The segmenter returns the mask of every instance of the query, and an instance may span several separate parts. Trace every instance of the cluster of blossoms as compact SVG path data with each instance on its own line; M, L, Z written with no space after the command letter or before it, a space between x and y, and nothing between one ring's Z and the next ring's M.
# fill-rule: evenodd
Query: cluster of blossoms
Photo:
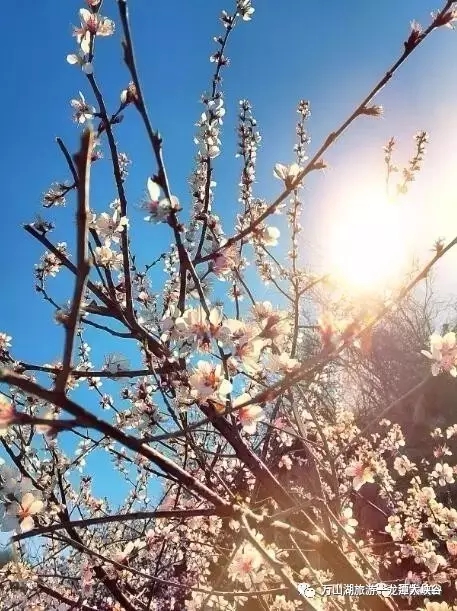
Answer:
M222 120L225 114L225 110L222 97L217 97L216 99L204 100L206 111L202 113L197 125L199 129L198 134L195 138L195 143L199 145L199 151L203 159L209 158L212 159L219 156L221 142L219 136L220 127L223 122Z
M389 508L390 515L386 520L385 531L394 543L392 561L398 564L413 562L408 579L426 583L454 583L457 577L457 570L454 559L457 548L455 544L457 522L455 508L446 503L440 489L445 488L451 496L454 492L456 467L439 461L431 470L425 457L418 466L401 452L406 443L399 426L384 420L381 424L385 429L385 433L373 435L372 441L362 438L351 411L340 410L336 415L336 422L331 425L324 419L317 428L303 416L307 431L312 434L324 427L322 431L332 455L338 457L332 468L341 469L340 491L353 489L356 494L355 498L369 486L378 485L388 499L395 499L395 505L386 505L384 511ZM350 503L341 512L339 522L348 533L360 536L358 520L354 515L354 509ZM329 455L318 453L316 458L323 469L331 467L327 462ZM451 439L455 434L457 427L449 427L446 432L447 439ZM440 440L444 434L438 429L432 432L433 440ZM282 434L278 438L285 448L292 443ZM392 463L400 478L395 478L388 466ZM377 566L381 559L370 553L371 559ZM418 468L421 473L428 473L427 482L418 473ZM352 460L348 455L348 448L354 452ZM452 456L453 452L448 448L445 455ZM297 460L292 457L292 471ZM283 423L279 423L281 429L287 431Z
M219 49L211 55L210 61L216 65L211 92L202 96L202 102L205 108L197 123L198 131L194 141L198 148L196 159L196 167L190 180L190 184L194 201L193 216L187 234L187 239L191 248L195 246L194 242L197 229L203 223L205 227L199 249L210 253L218 247L224 247L225 240L219 217L212 212L213 192L216 183L212 178L212 160L220 155L220 132L225 114L223 95L220 89L222 68L228 65L229 61L224 52L228 38L239 16L245 21L250 21L254 12L251 0L239 0L237 4L237 9L235 15L229 15L226 11L222 12L221 21L225 31L224 35L213 37ZM244 156L245 160L242 183L254 181L255 152L257 143L261 140L258 133L248 129L240 133L241 148L248 147L250 152ZM219 250L212 269L217 276L225 278L233 269L236 263L243 267L242 262L234 249L228 248L226 252ZM240 119L250 121L251 129L256 125L249 115L250 110L248 101L241 101L242 114ZM252 146L247 145L250 139ZM250 187L246 184L248 191Z
M238 131L238 148L237 157L241 157L244 162L241 180L239 184L240 190L240 203L244 204L246 214L249 214L249 209L253 196L253 186L255 181L255 177L257 156L257 150L261 140L261 135L257 128L257 122L253 116L252 107L248 100L241 100L239 103L240 109Z
M114 270L121 270L123 263L123 257L122 252L111 249L111 242L108 240L101 246L96 247L95 252L95 260L98 265Z
M99 215L93 214L91 219L90 226L96 233L102 244L94 249L95 261L100 266L115 270L121 270L123 262L123 257L122 252L115 250L111 244L119 245L122 233L130 225L127 217L121 215L121 208L119 200L115 200L110 207L114 210L112 214L104 212Z
M44 208L48 208L62 206L64 206L66 202L66 196L69 191L73 188L73 185L65 183L54 183L45 193L42 200Z
M269 302L263 302L252 307L252 320L244 322L236 319L225 319L220 309L216 308L206 311L200 306L189 309L181 316L173 317L170 312L162 321L163 339L172 338L177 355L185 355L196 351L210 353L212 349L218 348L223 351L225 365L205 360L199 360L189 380L194 398L205 402L210 401L222 405L233 388L232 380L243 370L251 374L257 373L265 366L261 363L267 359L271 374L289 371L298 366L298 362L290 358L284 350L290 330L290 322L286 313L275 310ZM244 429L249 432L255 432L255 422L261 418L262 411L259 405L254 404L251 400L256 388L252 385L250 392L242 394L234 403L234 407L239 407L238 415Z
M121 216L121 209L119 200L115 200L110 206L113 210L112 215L108 213L104 212L99 215L93 214L90 226L95 229L100 239L106 242L114 242L119 245L121 234L124 230L124 228L129 226L128 220L125 216Z
M96 36L106 37L113 35L115 26L113 21L100 15L96 9L96 5L90 4L90 9L82 8L79 12L81 23L79 27L75 27L73 33L79 48L77 53L67 55L67 62L73 65L78 65L82 68L83 72L89 75L93 73L93 67L91 59L93 51L93 41Z
M224 10L221 20L225 30L225 36L215 36L214 40L220 48L210 58L211 62L216 64L216 68L213 78L212 92L202 95L202 102L204 109L196 125L198 130L193 142L197 145L196 166L189 181L193 199L193 211L192 218L186 233L186 238L190 248L194 248L197 229L204 224L206 229L202 237L203 241L199 249L203 247L211 251L223 238L223 232L217 216L212 213L213 191L217 183L211 178L212 172L211 164L213 159L219 156L221 143L220 132L225 112L223 97L219 89L221 78L220 73L223 67L228 64L228 60L223 53L229 34L235 22L235 16L229 16Z
M55 277L62 267L62 261L56 253L47 251L43 255L39 264L35 266L35 273L37 279L41 284L48 276ZM67 244L64 242L56 244L56 250L63 256L68 258Z

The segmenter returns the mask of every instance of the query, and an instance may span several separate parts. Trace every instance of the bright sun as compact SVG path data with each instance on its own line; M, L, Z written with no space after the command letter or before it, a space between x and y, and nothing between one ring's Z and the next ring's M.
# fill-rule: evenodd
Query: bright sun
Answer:
M388 198L367 193L363 193L351 201L339 218L333 218L329 228L329 272L351 289L355 291L381 289L399 278L407 262L407 221L404 207L398 202L390 202Z

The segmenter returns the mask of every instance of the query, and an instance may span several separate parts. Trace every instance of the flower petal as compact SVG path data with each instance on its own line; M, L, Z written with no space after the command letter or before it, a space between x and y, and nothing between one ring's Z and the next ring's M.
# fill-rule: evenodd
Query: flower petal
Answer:
M147 185L148 192L150 197L152 201L158 201L160 197L160 190L161 192L159 185L150 178L148 178Z
M20 524L20 528L21 532L27 532L33 529L34 527L34 521L32 517L31 516L27 516L24 520L22 520Z

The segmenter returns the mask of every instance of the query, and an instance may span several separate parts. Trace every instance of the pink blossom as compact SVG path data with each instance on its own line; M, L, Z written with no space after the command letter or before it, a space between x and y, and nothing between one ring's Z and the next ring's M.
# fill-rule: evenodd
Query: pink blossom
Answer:
M353 512L352 507L348 506L349 507L344 508L340 516L340 522L346 532L350 534L355 534L355 528L358 524L358 522L353 516Z
M216 253L213 263L211 268L215 275L222 278L230 273L239 261L239 254L235 245L230 247L224 248Z
M433 361L431 368L432 375L436 376L442 371L449 373L453 377L457 377L457 369L456 365L457 359L457 355L456 336L454 332L448 332L442 337L438 334L435 333L430 336L430 351L422 350L421 353L428 358Z
M178 198L172 195L170 199L166 198L160 198L160 194L161 190L158 184L149 178L147 182L147 186L149 198L144 202L143 207L149 214L144 220L151 222L166 222L170 214L174 210L178 210L180 205Z
M244 431L249 434L255 434L257 426L257 423L263 419L264 415L262 408L256 404L251 404L241 407L238 411L238 418ZM246 403L252 399L248 393L244 393L237 398L234 402L234 407Z
M353 478L353 486L354 490L358 490L366 483L373 483L375 474L370 465L367 464L361 461L356 461L347 467L345 471L346 475Z
M205 400L215 393L220 398L224 398L232 391L232 384L224 377L221 365L214 365L206 361L202 360L198 362L193 374L189 377L189 381L194 390L195 395Z
M9 401L2 395L0 395L0 436L5 435L8 429L8 426L15 421L16 413L14 408L10 401Z
M41 512L44 506L43 502L35 497L31 492L26 492L20 501L11 503L8 508L6 513L9 518L7 529L17 529L18 522L21 532L26 532L32 530L34 527L34 521L33 516Z

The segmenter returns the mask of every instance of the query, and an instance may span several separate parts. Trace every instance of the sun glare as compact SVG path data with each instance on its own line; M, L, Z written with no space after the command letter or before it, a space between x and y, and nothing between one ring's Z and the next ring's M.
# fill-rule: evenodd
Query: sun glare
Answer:
M407 225L404 209L399 202L393 203L387 198L366 193L351 201L342 211L340 217L332 219L329 238L329 272L350 289L358 291L365 290L376 290L384 288L401 276L407 262Z

